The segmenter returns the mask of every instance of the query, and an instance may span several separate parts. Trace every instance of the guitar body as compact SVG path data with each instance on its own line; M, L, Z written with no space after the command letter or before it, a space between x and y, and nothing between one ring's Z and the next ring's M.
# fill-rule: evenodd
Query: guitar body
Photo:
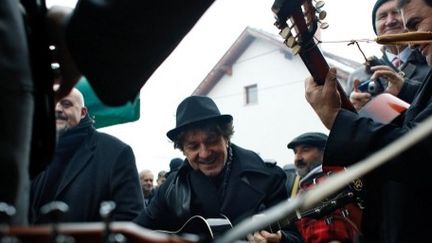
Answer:
M231 223L227 217L223 216L220 218L205 218L199 215L195 215L188 219L181 228L175 231L169 231L159 230L157 231L162 233L179 235L192 234L198 235L202 239L207 240L211 240L221 235L233 227Z
M321 243L333 241L344 242L353 242L357 236L361 234L360 227L361 229L362 211L360 206L358 197L362 189L362 183L360 179L356 179L348 186L330 197L323 200L314 208L302 213L300 218L296 222L296 226L306 242L311 243ZM323 167L323 173L318 173L305 183L303 182L300 190L304 192L313 188L321 183L325 182L326 178L332 174L339 173L346 169L343 167Z

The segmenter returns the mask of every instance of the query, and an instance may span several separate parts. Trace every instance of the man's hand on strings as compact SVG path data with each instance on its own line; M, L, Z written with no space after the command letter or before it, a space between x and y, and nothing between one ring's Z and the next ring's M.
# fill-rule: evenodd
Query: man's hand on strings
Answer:
M350 101L353 105L356 110L358 111L368 102L369 102L372 96L369 92L360 92L358 88L360 84L360 81L357 79L355 79L353 84L354 88L354 91L352 91L349 97Z
M386 79L388 81L388 85L385 91L386 92L396 96L398 95L404 83L404 78L398 73L391 68L391 67L383 65L377 65L379 66L375 66L371 67L371 71L375 72L371 75L371 80L376 80L381 77Z
M331 68L328 73L325 80L324 85L318 85L311 76L305 82L305 92L306 100L308 101L319 117L324 125L329 129L331 129L333 125L335 119L338 113L341 108L341 99L340 94L337 90L336 68Z

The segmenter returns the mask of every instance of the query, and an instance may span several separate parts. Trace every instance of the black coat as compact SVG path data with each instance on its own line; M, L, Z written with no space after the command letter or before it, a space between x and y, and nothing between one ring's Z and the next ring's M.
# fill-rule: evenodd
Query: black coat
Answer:
M162 184L156 194L152 199L149 206L143 211L135 221L142 226L153 229L172 230L178 230L192 215L200 215L206 218L210 218L221 217L221 214L225 215L234 225L243 219L249 217L282 201L288 199L285 183L286 178L282 169L273 164L266 163L255 153L231 144L233 152L232 166L225 197L221 201L216 188L212 184L208 177L198 171L193 170L188 163L184 163L182 167L177 171L169 175L166 182ZM301 242L301 238L296 230L292 231L288 231L289 242Z
M432 216L430 208L432 201L429 194L432 183L430 176L432 156L432 137L423 141L365 177L366 188L365 205L363 224L363 231L369 239L374 239L378 242L430 242L430 220ZM351 112L344 110L340 111L331 130L325 151L324 163L348 166L364 158L373 152L382 148L408 132L420 122L432 115L432 72L430 72L423 83L411 106L401 118L399 124L394 123L385 125L377 123L367 118L362 118Z
M116 203L116 208L113 214L113 220L131 220L136 217L143 208L143 198L134 156L132 150L129 146L118 139L110 135L98 132L92 128L69 162L58 187L55 193L54 200L64 201L69 207L69 211L61 220L65 222L81 222L100 221L99 210L102 201L111 200ZM40 217L39 213L42 192L45 185L46 175L46 170L32 182L32 197L30 215L30 222L44 222L44 219Z

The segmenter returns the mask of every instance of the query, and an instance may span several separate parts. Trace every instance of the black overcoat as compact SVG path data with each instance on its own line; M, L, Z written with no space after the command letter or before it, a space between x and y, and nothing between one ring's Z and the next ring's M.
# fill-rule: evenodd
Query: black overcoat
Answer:
M143 198L133 152L129 146L113 136L99 132L92 128L90 132L70 160L55 194L54 200L64 201L69 207L69 211L62 217L62 221L67 222L81 222L100 221L99 210L101 201L111 200L116 203L116 208L113 215L113 220L131 220L136 217L143 208ZM32 183L32 200L30 214L31 222L43 222L38 213L42 192L45 185L46 175L43 171Z
M234 225L243 219L254 215L289 198L285 186L286 176L282 169L274 164L266 163L255 153L232 144L233 160L225 197L221 199L216 189L207 176L198 171L193 170L186 161L179 170L169 175L166 182L162 184L150 203L135 221L142 226L153 229L172 230L178 230L191 216L200 215L206 218L215 218L225 215ZM295 229L284 235L292 242L301 242L301 238Z

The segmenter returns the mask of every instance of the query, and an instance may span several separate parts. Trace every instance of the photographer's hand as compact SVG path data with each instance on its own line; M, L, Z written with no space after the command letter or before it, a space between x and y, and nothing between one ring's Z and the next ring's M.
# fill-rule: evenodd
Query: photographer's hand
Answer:
M360 86L360 82L357 78L353 83L354 87L354 91L352 91L349 97L351 102L356 110L358 111L368 102L369 102L372 96L370 93L366 92L360 92L358 89L359 84Z
M388 81L388 85L386 89L385 88L385 92L389 93L395 96L397 96L402 88L402 87L404 83L404 78L398 73L388 66L382 65L377 66L371 67L371 69L374 73L371 77L372 80L376 80L381 77L383 77Z

